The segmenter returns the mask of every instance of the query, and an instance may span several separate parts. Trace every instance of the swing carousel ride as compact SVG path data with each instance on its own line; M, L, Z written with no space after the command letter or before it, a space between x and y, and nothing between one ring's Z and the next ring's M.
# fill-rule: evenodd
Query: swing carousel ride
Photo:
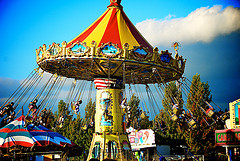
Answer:
M130 97L133 92L139 97L143 105L141 117L148 117L145 115L153 113L157 114L161 108L159 106L159 100L165 99L164 88L168 87L168 83L176 80L182 93L189 91L189 87L191 83L187 78L182 77L183 75L186 61L178 53L179 47L179 43L175 42L173 45L175 52L174 56L168 50L162 51L152 47L138 31L125 14L121 5L121 0L110 0L110 4L105 12L91 25L84 31L70 42L63 41L61 45L53 42L48 48L45 44L36 50L37 63L39 67L32 72L22 83L19 87L5 103L13 101L17 107L24 99L23 107L30 98L35 98L39 99L36 115L43 109L52 108L56 102L57 98L67 79L73 80L66 100L67 104L77 113L79 109L77 109L78 105L74 101L79 100L83 97L83 93L88 87L86 82L91 82L88 96L90 99L93 81L95 85L96 90L96 107L95 120L90 121L91 127L95 126L95 130L91 144L87 160L94 158L101 160L107 159L122 160L128 160L124 155L126 151L131 149L126 130L126 125L128 121L128 107L124 98ZM182 117L183 109L179 106L184 106L170 92L168 96L172 101L167 103L173 108L169 114L173 121L186 123L187 128L193 129L198 127L196 120L192 117ZM204 109L200 107L206 115L215 121L213 107L207 102L210 109ZM37 94L33 97L33 92L39 84L42 84ZM46 79L42 79L45 74L50 72L50 76ZM147 94L147 98L143 96L144 89ZM147 109L147 104L152 107Z

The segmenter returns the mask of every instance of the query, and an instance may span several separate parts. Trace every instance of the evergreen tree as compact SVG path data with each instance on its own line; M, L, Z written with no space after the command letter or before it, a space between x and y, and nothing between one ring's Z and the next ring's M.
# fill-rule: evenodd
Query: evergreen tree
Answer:
M55 127L57 132L68 138L69 134L68 129L69 131L69 125L71 121L72 117L73 116L68 114L70 114L70 112L68 108L66 103L62 100L60 100L58 104L58 114L56 111L54 115L55 117ZM58 127L57 124L58 121L61 116L64 117L63 125L62 127Z
M94 121L95 111L95 102L92 102L92 100L89 101L85 108L85 118L81 118L81 114L79 113L75 119L71 114L70 116L70 111L68 110L67 105L63 100L61 100L58 105L58 111L55 112L54 116L54 120L57 121L60 116L60 115L65 114L67 114L66 115L63 126L61 127L55 126L57 127L53 130L61 134L65 137L72 141L80 147L81 147L81 150L82 154L76 158L79 160L81 160L88 155L89 148L91 143L94 128L88 129L87 131L83 130L83 127L88 124L89 124L91 119ZM85 150L85 155L84 153Z
M139 103L140 105L140 101L138 97L133 94L131 98L128 102L128 106L130 106L130 126L134 128L135 129L146 129L150 128L151 124L151 121L149 121L149 117L146 115L146 111L144 111L140 108Z
M178 106L182 108L183 106L182 96L181 92L175 82L171 82L165 86L164 93L164 99L162 100L162 104L164 108L162 111L160 111L159 115L156 117L155 118L158 124L159 123L164 122L164 123L166 127L164 130L164 133L160 128L156 133L156 137L162 138L161 140L157 140L157 143L163 144L167 144L171 146L171 148L174 148L180 145L184 145L185 144L185 140L183 136L184 132L185 132L182 128L182 127L178 125L178 122L173 121L171 117L173 112L172 113L172 108L174 104L178 104ZM175 149L172 150L174 150L173 152L174 154Z
M194 75L192 79L192 83L190 87L190 91L188 95L187 103L187 107L191 112L193 116L201 127L196 130L191 130L184 134L188 145L189 146L191 151L195 154L206 154L209 152L214 150L215 139L214 135L215 131L218 127L216 126L209 127L207 123L205 122L204 117L207 120L211 119L210 118L206 116L202 109L206 110L207 109L209 108L206 103L206 100L209 104L211 102L212 96L211 96L208 83L202 83L200 79L200 75L196 74L197 75Z
M140 122L139 120L140 128L143 129L147 129L151 128L152 123L153 122L149 121L149 116L144 115L146 116L144 117L140 117Z
M70 111L68 110L67 105L63 100L60 100L58 104L58 115L65 114L69 114Z
M49 109L46 115L47 115L46 124L45 126L47 127L45 128L52 129L53 126L54 128L54 119L55 121L54 115L52 111L52 110Z
M93 103L91 98L90 101L88 103L85 108L85 119L84 119L87 125L90 124L90 121L94 121L95 119L95 115L96 111L95 106L96 106L94 101Z
M130 126L134 128L135 129L140 129L140 125L139 123L140 119L139 121L140 115L139 105L140 101L139 98L134 95L136 94L133 94L131 98L128 102L128 106L132 107L131 108L130 113L131 113L130 118L130 122L131 120Z
M87 126L92 122L90 121L95 121L96 105L94 101L93 103L91 98L90 100L86 106L85 109L85 118L83 119L81 123L82 123L82 127ZM83 147L86 155L87 154L88 154L92 139L94 130L95 130L95 126L91 128L90 129L89 127L87 131L83 131L82 129L81 138L82 144L81 144Z

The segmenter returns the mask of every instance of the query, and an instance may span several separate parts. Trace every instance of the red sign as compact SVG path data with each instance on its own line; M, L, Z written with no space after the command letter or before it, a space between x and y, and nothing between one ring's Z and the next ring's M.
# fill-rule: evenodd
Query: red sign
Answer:
M227 129L225 130L216 130L215 133L215 138L216 146L231 145L239 145L240 143L240 129Z

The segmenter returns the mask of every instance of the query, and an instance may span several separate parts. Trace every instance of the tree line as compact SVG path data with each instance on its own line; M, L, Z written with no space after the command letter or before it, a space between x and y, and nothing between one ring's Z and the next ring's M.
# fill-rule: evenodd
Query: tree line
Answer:
M212 97L208 83L202 82L199 75L197 74L192 77L192 83L190 87L190 91L187 96L187 101L183 103L182 91L178 89L178 84L175 82L170 82L164 90L165 99L161 100L156 100L164 106L155 117L154 119L150 120L147 112L142 111L140 107L140 99L134 94L132 95L130 100L126 103L131 107L131 119L130 126L136 129L151 129L155 131L155 140L157 145L170 145L172 153L180 153L178 146L183 145L188 148L186 149L194 154L206 155L215 155L217 147L215 145L215 129L223 129L223 125L219 124L209 125L208 123L212 120L204 114L201 109L208 109L208 108L205 102L211 103ZM82 159L87 157L91 141L94 128L90 128L86 130L86 126L95 118L95 103L91 99L85 107L85 113L82 118L79 112L75 118L71 111L62 99L58 104L58 110L50 115L49 114L47 127L61 134L79 146L80 146L83 153L77 158ZM193 130L192 127L184 128L179 122L173 121L172 116L173 111L171 102L174 102L173 99L177 102L179 107L182 107L186 111L185 115L195 119L197 125L197 129ZM61 115L65 115L64 121L62 126L56 126L56 123Z

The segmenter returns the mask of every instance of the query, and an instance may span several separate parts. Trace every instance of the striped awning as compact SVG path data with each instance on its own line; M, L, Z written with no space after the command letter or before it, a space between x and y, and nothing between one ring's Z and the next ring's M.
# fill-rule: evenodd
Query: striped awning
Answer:
M22 116L17 119L13 121L7 125L0 129L0 147L4 147L5 148L10 147L16 145L18 145L26 147L30 147L34 145L34 141L31 136L31 135L27 129L27 128L24 127L25 123L25 118L26 117Z
M41 125L36 126L32 126L34 125L32 124L27 127L27 128L31 135L33 140L37 143L38 146L56 145L61 146L68 145L66 146L71 146L75 145L74 143L65 137L58 133L50 130L45 127Z
M111 84L115 84L117 82L113 80L103 79L94 79L94 83L96 88L100 90L101 89L107 88L111 86Z
M117 88L117 86L122 84L123 83L122 80L116 79L109 79L99 78L95 78L94 81L95 87L99 90L111 87L112 88Z
M0 129L0 148L6 148L11 147L15 145L17 145L25 147L30 147L34 145L34 144L38 146L45 146L50 145L65 146L63 145L71 146L75 145L75 144L65 137L58 133L52 131L40 125L38 126L29 125L26 127L24 127L25 123L25 117L21 116L7 125Z
M129 49L133 49L134 46L139 46L143 47L148 48L151 53L153 50L153 48L145 39L135 27L124 12L120 3L111 3L108 7L108 8L97 20L84 31L79 35L71 41L69 42L67 47L69 47L74 43L79 41L82 42L86 42L87 45L90 46L92 41L95 41L97 44L97 46L101 46L102 43L108 43L110 42L114 44L117 44L119 48L123 49L123 45L128 42L129 48Z

